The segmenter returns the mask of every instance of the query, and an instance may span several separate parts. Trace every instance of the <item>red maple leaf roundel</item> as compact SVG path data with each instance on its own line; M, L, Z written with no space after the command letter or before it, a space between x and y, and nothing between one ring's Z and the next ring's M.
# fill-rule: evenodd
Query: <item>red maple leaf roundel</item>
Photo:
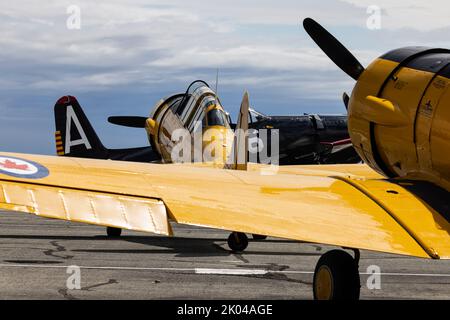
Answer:
M24 164L20 165L13 161L7 159L3 162L0 162L0 167L2 167L6 169L13 169L29 171L29 168L27 164Z

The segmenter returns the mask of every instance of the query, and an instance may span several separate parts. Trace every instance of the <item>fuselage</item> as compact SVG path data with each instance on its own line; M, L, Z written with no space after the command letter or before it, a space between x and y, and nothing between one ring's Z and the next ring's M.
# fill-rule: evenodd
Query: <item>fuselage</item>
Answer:
M146 129L151 146L158 152L165 163L178 162L206 162L221 166L225 164L232 149L234 135L230 126L229 119L225 113L219 99L213 90L203 81L196 81L191 84L185 94L176 94L161 100L154 106L147 121ZM176 147L185 146L182 151Z
M450 51L445 49L432 49L421 47L409 47L391 51L373 62L361 75L353 91L349 105L349 130L353 145L363 160L379 173L391 178L415 179L429 181L450 191L450 160L449 155L450 147L450 90L448 89L450 80Z
M269 131L274 129L278 130L279 142L279 163L283 165L320 163L325 162L322 156L321 144L348 139L349 135L347 125L347 115L320 115L316 114L295 116L266 116L261 114L250 118L249 128L258 130L265 129ZM353 148L349 148L343 156L339 158L339 163L356 163L361 161ZM332 162L331 158L326 160L327 163ZM269 139L271 134L267 134Z

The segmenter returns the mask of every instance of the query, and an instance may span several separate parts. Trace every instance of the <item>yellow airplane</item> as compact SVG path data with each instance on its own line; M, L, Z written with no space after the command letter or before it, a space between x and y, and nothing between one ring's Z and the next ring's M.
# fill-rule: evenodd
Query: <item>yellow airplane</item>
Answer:
M167 235L173 235L169 222L215 228L245 233L253 233L342 247L354 251L354 256L342 250L330 250L319 259L314 272L313 292L316 299L357 299L361 290L358 268L360 249L431 259L450 259L450 217L448 209L450 162L445 153L449 144L450 113L446 107L450 101L449 78L450 51L441 49L410 48L395 50L376 60L366 69L330 34L312 19L305 19L305 29L334 62L357 81L348 103L349 127L353 144L367 164L316 166L284 166L274 175L261 175L262 165L249 165L246 170L228 170L184 164L152 164L5 153L0 153L0 208L31 213L39 216Z
M248 92L244 93L234 133L231 128L229 115L225 112L217 95L204 80L196 80L189 85L185 93L171 95L158 101L151 110L149 117L133 116L113 116L108 118L109 122L118 125L137 128L145 128L151 147L124 149L109 149L104 147L75 97L71 96L66 96L59 98L54 107L56 129L55 133L56 151L59 156L82 158L104 159L143 162L166 163L193 163L206 167L246 170L248 158L246 154L248 150L248 144L245 133L248 129L249 99ZM235 251L244 251L248 244L247 235L238 233L233 235L233 241L229 241L230 248ZM120 237L122 229L108 226L105 231L109 237ZM267 236L252 234L254 240L263 240Z
M226 114L216 93L203 80L196 80L190 84L185 93L174 94L158 101L152 109L149 117L129 116L113 116L108 118L109 122L123 126L139 128L145 128L151 147L124 149L109 149L104 147L88 120L76 98L72 96L65 96L59 99L55 105L55 122L56 130L55 135L57 154L63 156L145 162L160 162L165 163L186 162L184 158L194 161L194 154L197 162L208 162L212 165L223 167L232 151L234 137L230 124L230 116ZM178 138L187 139L189 153L180 156L175 148L183 143ZM242 105L248 108L248 95L245 93ZM177 129L181 133L176 136ZM215 155L213 151L218 151Z

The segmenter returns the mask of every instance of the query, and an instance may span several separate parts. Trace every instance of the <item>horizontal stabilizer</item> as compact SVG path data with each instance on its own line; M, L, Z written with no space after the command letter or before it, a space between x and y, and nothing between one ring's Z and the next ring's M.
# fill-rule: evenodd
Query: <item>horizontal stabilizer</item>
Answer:
M147 117L135 116L112 116L108 118L108 122L109 122L116 125L135 128L145 128Z

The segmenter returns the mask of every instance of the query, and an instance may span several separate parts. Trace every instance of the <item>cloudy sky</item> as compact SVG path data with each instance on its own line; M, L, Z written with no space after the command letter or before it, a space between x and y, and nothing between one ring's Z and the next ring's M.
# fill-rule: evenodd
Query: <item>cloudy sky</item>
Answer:
M270 0L115 0L101 1L0 0L0 150L6 151L54 154L53 134L54 130L53 105L59 97L67 94L76 95L105 145L109 147L126 147L147 145L144 130L116 127L105 122L108 115L147 115L155 102L164 96L183 91L190 82L200 78L214 85L217 67L220 71L219 94L226 109L235 116L244 90L249 90L252 107L268 114L343 113L344 109L340 100L342 92L351 90L353 82L330 62L315 46L301 27L302 19L309 16L319 21L349 48L365 66L373 59L390 49L411 45L422 45L450 48L450 4L444 0L406 0L402 1L380 0ZM381 30L372 30L367 27L368 9L372 4L381 8ZM77 5L81 11L81 29L67 29L68 7Z

